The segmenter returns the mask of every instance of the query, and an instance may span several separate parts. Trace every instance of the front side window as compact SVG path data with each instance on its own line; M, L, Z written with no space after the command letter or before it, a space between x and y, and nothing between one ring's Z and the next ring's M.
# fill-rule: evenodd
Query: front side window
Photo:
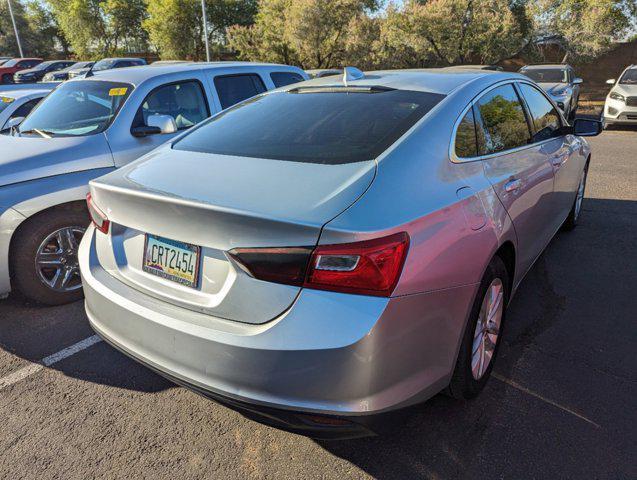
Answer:
M35 134L39 131L52 136L81 136L99 133L107 129L133 89L133 86L125 83L93 80L84 80L80 82L64 83L47 96L40 106L31 113L20 126L19 130L20 134Z
M533 142L542 141L556 136L560 132L561 124L559 114L553 106L540 91L530 85L522 83L519 86L528 106L534 126L534 131Z
M300 74L292 72L271 72L270 76L276 88L282 87L287 85L297 83L305 80Z
M36 98L26 102L15 110L11 115L10 119L22 117L26 117L41 100L41 98Z
M207 118L209 114L207 103L200 83L196 81L189 81L165 85L154 90L148 95L138 110L133 127L147 125L148 116L159 114L171 116L175 121L178 129L187 129Z
M536 69L530 69L522 70L519 72L537 82L540 83L568 83L568 75L566 69L560 69L556 68L550 69L549 68L545 69L538 68Z
M529 128L521 102L514 88L510 83L493 89L480 98L476 104L477 112L481 120L479 127L478 139L480 154L490 154L514 148L528 144L530 137Z
M251 99L221 113L177 142L173 149L228 155L324 164L342 164L375 159L438 103L443 99L444 95L434 93L402 90L340 88L309 88L266 94Z
M222 109L225 109L242 101L265 91L267 91L260 77L255 74L243 74L239 75L217 76L214 80L215 87L219 96Z
M455 144L455 153L460 158L465 158L474 157L478 154L476 134L476 129L473 108L470 108L458 126L456 133Z

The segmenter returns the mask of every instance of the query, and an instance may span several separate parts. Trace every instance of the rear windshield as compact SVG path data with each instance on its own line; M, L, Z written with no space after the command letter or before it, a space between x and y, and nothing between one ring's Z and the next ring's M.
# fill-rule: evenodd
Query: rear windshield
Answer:
M270 93L255 97L223 112L186 136L173 147L178 150L324 164L341 164L375 159L439 102L445 97L440 94L401 90L358 90L341 88L323 89L304 88L296 91Z
M567 70L561 69L529 69L525 70L522 70L519 72L526 76L539 83L567 83Z

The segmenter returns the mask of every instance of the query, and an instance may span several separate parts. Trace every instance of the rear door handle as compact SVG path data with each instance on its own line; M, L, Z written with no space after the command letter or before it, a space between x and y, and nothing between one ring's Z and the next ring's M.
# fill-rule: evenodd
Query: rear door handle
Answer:
M507 182L504 187L506 192L511 192L516 191L521 187L522 183L523 182L519 179L514 179Z

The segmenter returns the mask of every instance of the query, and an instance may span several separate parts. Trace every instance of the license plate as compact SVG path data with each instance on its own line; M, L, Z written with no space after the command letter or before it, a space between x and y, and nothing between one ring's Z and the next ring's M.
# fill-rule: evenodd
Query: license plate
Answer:
M199 265L200 247L198 246L156 236L146 233L143 263L142 267L145 272L167 279L192 288L197 287Z

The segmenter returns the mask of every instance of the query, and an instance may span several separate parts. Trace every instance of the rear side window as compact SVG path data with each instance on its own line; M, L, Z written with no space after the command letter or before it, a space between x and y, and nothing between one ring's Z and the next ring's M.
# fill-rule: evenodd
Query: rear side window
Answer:
M523 96L527 103L534 127L534 132L533 141L536 142L548 139L557 135L561 127L561 123L559 115L553 106L540 91L530 85L523 83L519 85Z
M470 108L458 126L455 139L455 152L458 157L461 158L475 157L478 153L476 135L476 129L473 108Z
M303 81L304 79L300 74L292 72L271 72L270 75L272 81L277 88L296 83Z
M386 90L334 88L328 89L307 88L299 90L271 93L251 99L214 117L207 123L186 136L173 147L179 150L325 164L342 164L373 159L377 157L445 97L441 94L401 90Z
M162 86L152 91L146 98L138 110L133 127L147 125L148 116L158 114L172 116L180 130L189 128L207 118L209 114L207 103L200 83L196 81L186 81Z
M479 115L481 121L478 126L479 150L481 155L494 153L515 148L528 144L530 137L529 128L521 102L512 84L506 84L488 92L475 103L477 108L474 114Z
M222 109L225 109L242 101L265 91L267 91L260 77L256 74L242 74L238 75L218 76L214 78L215 87L219 96Z

